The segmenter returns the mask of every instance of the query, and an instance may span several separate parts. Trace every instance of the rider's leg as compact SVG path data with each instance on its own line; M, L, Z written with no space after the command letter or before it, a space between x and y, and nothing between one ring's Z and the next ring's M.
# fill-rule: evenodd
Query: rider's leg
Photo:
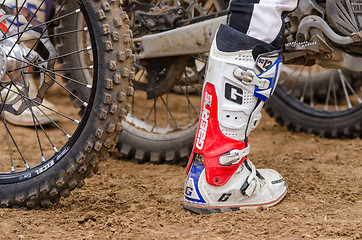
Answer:
M228 16L228 25L236 30L249 36L270 44L279 49L281 43L284 31L283 23L282 19L286 13L293 11L297 6L299 0L232 0L229 7L230 13Z
M268 5L266 0L260 0L260 4L246 4L240 1L230 3L229 26L222 25L217 33L210 51L203 93L200 119L193 150L187 169L188 175L185 185L184 208L202 214L274 205L283 199L287 191L287 185L279 173L270 169L264 169L256 170L254 166L247 158L249 147L247 138L252 130L258 125L261 117L261 109L272 94L277 82L281 65L281 56L277 50L280 43L281 24L274 29L274 39L268 39L260 35L258 38L247 35L254 24L255 14L260 15L257 6L263 4L279 14L278 18L281 22L281 14L284 10L279 7L271 7L274 3ZM239 20L238 14L246 11L246 7L254 11L247 23L248 27L243 30L235 27L234 21ZM239 12L235 10L235 3L239 4ZM287 10L292 7L286 4ZM269 30L267 34L271 34Z

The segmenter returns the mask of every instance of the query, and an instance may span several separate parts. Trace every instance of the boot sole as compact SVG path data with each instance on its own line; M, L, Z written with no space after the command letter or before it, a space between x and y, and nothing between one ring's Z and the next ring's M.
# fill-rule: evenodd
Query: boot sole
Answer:
M236 206L210 207L190 204L190 203L183 201L183 208L184 208L198 214L206 215L207 214L218 213L236 211L244 209L255 209L259 207L270 207L275 205L282 201L286 194L288 190L287 188L280 197L272 202L260 204L252 204Z

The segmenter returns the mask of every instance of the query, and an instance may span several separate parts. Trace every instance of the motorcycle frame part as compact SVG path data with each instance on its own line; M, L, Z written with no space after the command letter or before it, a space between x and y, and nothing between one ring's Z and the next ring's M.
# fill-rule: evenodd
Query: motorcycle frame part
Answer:
M179 28L160 33L147 35L133 40L136 46L136 55L138 59L159 57L183 55L201 53L208 51L216 31L221 24L226 22L226 16L223 16L192 24L192 20L187 21L191 24ZM292 26L290 32L295 32L299 42L314 38L310 32L315 28L320 29L332 42L342 45L348 45L361 42L362 36L361 32L351 34L350 36L342 36L338 34L321 18L325 15L325 10L321 7L313 0L301 1L297 10L292 13L291 17L298 18L300 22L297 28L292 20ZM316 62L322 66L328 68L339 68L344 70L361 71L361 66L350 63L358 61L360 62L361 58L345 52L322 40L330 51L326 53L323 50L321 55ZM297 58L304 56L313 58L309 62L314 62L314 58L308 49L290 49L289 45L289 50L298 50L305 51L305 53L283 53L283 56L286 56L288 63L293 57ZM306 16L309 14L317 14L321 16ZM311 53L317 53L316 48Z
M362 32L352 33L351 35L347 36L342 36L338 34L334 31L328 25L321 17L317 16L308 16L304 18L303 18L300 23L297 32L297 41L300 42L310 38L310 33L309 33L311 28L317 28L321 30L332 42L342 45L347 45L355 43L358 43L362 41Z
M184 68L189 60L189 56L177 56L179 57L174 57L155 59L149 63L146 67L148 70L149 75L148 76L150 81L146 83L142 83L135 81L133 83L135 90L141 90L147 92L147 99L154 99L161 96L166 93L170 91L175 85L181 77L184 72ZM158 73L151 70L159 69L159 66L165 65L165 60L169 66L166 71L164 76L150 76L156 74ZM156 78L156 81L153 80ZM144 60L147 61L147 59Z
M282 53L283 57L283 62L288 64L309 65L317 64L323 67L331 69L337 68L338 69L356 71L362 71L362 64L355 64L356 62L360 63L362 59L357 54L347 53L352 51L345 51L344 47L354 46L358 47L362 39L362 32L351 33L349 36L342 36L337 33L326 23L325 18L326 10L319 5L313 0L308 0L304 1L299 1L299 5L297 9L286 18L286 38L287 42Z
M355 64L362 62L362 58L355 54L351 54L347 53L341 49L334 46L331 42L326 40L321 30L316 28L312 28L310 32L311 37L311 41L299 42L293 42L285 44L284 52L282 52L283 58L283 62L286 63L305 65L312 65L315 63L325 68L330 69L337 69L355 71L362 71L362 64ZM302 62L297 62L302 59Z
M165 31L174 27L176 21L183 18L184 17L186 13L184 8L171 8L166 11L158 12L146 12L136 11L135 14L135 21L139 28L140 27L145 27L151 31Z
M171 56L194 54L208 52L211 46L211 43L219 26L226 23L226 16L222 16L227 14L227 10L220 10L220 6L225 6L224 2L220 0L213 0L214 4L218 12L213 13L202 16L184 20L175 21L175 27L180 27L180 28L169 30L161 33L151 34L138 38L134 38L134 48L137 59ZM298 9L296 10L298 18L301 18L307 15L306 13L310 14L316 9L319 14L324 14L324 9L319 6L314 0L309 0L307 1L300 1ZM185 37L187 36L193 36L191 37Z
M358 33L358 30L349 32L343 32L344 35L352 35L350 36L342 36L336 33L330 26L336 29L340 30L336 25L338 24L332 19L340 18L340 16L337 16L335 9L337 7L330 3L333 1L342 1L340 0L335 0L327 1L326 9L322 7L314 0L306 0L302 1L299 1L298 8L293 12L286 18L287 21L291 21L288 32L298 35L300 32L300 39L298 39L299 42L307 40L308 31L310 27L316 27L321 28L330 39L336 43L342 42L340 44L344 45L349 44L360 41L361 36L361 32ZM288 42L296 41L291 36L287 36ZM351 19L344 19L351 24L354 21ZM328 18L330 25L326 24L325 19ZM354 29L356 29L355 26L350 25Z
M127 12L130 18L130 25L135 36L142 36L151 33L162 32L193 23L202 21L218 16L225 15L226 11L222 14L218 12L206 15L206 13L202 6L193 0L185 0L181 3L173 0L173 5L169 5L167 0L160 1L155 5L151 3L141 2L137 0L132 0L125 5L124 8ZM195 18L195 11L199 14ZM189 6L184 6L184 4L189 4ZM212 1L216 2L217 0Z
M136 46L136 55L137 59L173 56L186 55L208 52L216 32L220 25L226 23L226 16L222 16L182 27L164 32L142 36L142 37L134 39L134 43Z
M331 25L335 29L339 32L344 35L348 35L352 33L360 32L362 25L362 17L358 17L359 14L361 14L361 9L362 5L361 1L355 0L346 1L344 0L328 0L326 3L326 9L328 21Z
M135 37L140 37L149 34L161 32L175 28L178 22L182 19L190 20L204 18L205 12L201 5L197 4L192 0L185 0L182 4L189 4L189 7L182 5L181 7L178 2L170 2L172 5L162 5L167 4L167 0L161 1L161 3L156 6L152 4L142 3L136 0L135 0L125 6L131 19L130 20L130 25L133 31ZM134 81L134 86L135 90L140 90L147 93L147 99L154 99L160 97L171 90L181 77L190 58L189 54L184 56L176 56L145 59L139 59L135 66L143 65L147 72L147 83L143 82ZM190 12L188 8L193 7Z
M176 22L177 27L181 27L187 25L193 24L195 23L204 21L219 17L226 15L228 11L227 10L223 10L218 12L217 12L205 15L206 16L201 16L195 17L190 19L180 20Z

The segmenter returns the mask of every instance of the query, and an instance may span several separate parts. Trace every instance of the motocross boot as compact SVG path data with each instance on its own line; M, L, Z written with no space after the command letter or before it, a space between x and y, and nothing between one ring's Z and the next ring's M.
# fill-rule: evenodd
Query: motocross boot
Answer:
M271 96L277 83L282 60L279 52L271 45L250 37L227 26L222 25L216 35L209 54L208 67L204 84L200 118L193 148L187 168L187 176L184 193L183 207L196 213L203 214L231 211L242 209L273 206L283 199L287 191L287 185L282 176L274 170L268 169L261 169L257 170L247 157L249 150L248 137L251 131L259 124L261 117L261 110L265 101ZM236 40L230 43L230 39ZM227 46L222 42L228 42ZM246 47L241 49L239 45Z

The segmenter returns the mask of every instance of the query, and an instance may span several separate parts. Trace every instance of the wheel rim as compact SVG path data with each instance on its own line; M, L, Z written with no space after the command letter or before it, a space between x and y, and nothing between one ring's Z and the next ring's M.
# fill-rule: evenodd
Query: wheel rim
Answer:
M2 52L2 66L5 70L1 82L0 104L1 122L0 136L3 140L2 157L0 163L0 184L22 181L37 176L50 168L66 154L79 136L88 118L90 111L86 110L79 117L79 110L70 101L69 95L85 109L91 108L94 96L94 90L88 100L81 99L67 88L61 78L75 82L81 87L95 89L96 81L94 80L92 85L80 82L65 76L66 72L77 71L81 69L64 69L56 62L60 57L50 39L61 37L70 33L50 33L54 23L74 14L80 14L80 8L64 13L66 1L56 10L52 19L41 19L38 14L46 1L39 1L31 22L22 22L22 16L13 10L17 8L27 11L27 1L24 1L21 6L10 6L7 10L8 15L4 15L2 20L6 20L6 33L2 32L0 43ZM11 120L12 113L16 118L26 113L29 127L17 126L18 122ZM92 49L91 45L76 52L67 54L81 54ZM80 28L73 31L77 34L85 31ZM22 57L22 55L34 55L31 59ZM13 54L14 49L22 54ZM10 57L15 63L9 64ZM9 42L14 36L15 40ZM98 70L92 67L93 71Z
M86 51L81 52L79 56L80 62L80 66L83 66L87 68L82 70L82 71L84 75L84 79L86 80L88 84L92 84L93 74L93 70L91 69L93 65L93 58L92 49L89 49ZM88 31L82 31L77 33L77 39L79 39L79 41L77 41L78 49L84 49L91 45L91 40ZM87 28L87 25L85 20L81 14L77 14L77 28L81 29L82 28Z

